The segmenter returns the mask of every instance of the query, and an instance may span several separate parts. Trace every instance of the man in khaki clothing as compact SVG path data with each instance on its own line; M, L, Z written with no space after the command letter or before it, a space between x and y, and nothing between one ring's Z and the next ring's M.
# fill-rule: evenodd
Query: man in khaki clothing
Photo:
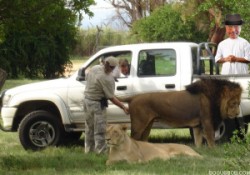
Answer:
M125 106L114 96L115 86L115 82L114 78L111 74L113 70L118 64L118 62L115 57L109 57L104 60L104 65L99 65L93 66L89 72L86 77L86 86L84 94L85 95L84 104L84 108L86 117L85 126L85 153L91 152L102 153L106 151L105 135L107 122L106 112L106 108L108 105L108 100L112 101L116 105L123 109L126 114L129 114L129 109Z

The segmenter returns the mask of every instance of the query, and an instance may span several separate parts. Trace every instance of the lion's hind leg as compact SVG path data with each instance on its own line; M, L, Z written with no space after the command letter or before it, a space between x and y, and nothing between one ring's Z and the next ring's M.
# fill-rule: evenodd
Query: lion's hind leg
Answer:
M184 152L184 154L192 157L203 158L202 156L190 147L187 146L187 148Z
M182 144L168 143L170 144L166 144L166 152L172 157L181 155L194 157L198 158L202 158L203 157L189 146Z
M175 155L189 156L195 158L203 158L201 155L190 147L185 145L182 146L184 147L182 147L178 150L177 150Z

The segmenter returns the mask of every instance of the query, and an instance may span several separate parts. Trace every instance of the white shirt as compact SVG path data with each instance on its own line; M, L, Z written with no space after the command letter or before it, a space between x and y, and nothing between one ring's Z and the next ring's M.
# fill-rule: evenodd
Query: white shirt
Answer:
M244 58L249 61L250 61L250 45L248 41L243 38L239 37L235 39L228 38L219 43L217 51L215 58L216 63L219 59L224 58L230 55L235 55L233 56ZM244 63L236 62L224 62L222 65L221 75L222 74L248 74L248 64Z

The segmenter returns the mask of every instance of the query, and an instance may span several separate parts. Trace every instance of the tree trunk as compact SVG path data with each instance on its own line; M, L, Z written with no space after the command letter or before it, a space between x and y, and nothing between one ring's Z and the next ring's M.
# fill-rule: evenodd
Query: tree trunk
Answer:
M0 90L1 90L4 84L7 77L7 74L5 70L4 72L4 70L0 68Z
M116 19L120 19L127 27L131 28L133 23L136 21L141 19L147 16L154 10L160 6L162 6L165 4L167 4L167 0L122 0L118 1L114 0L108 0L112 6L116 8L117 14ZM126 13L125 17L124 18L123 14Z
M210 9L209 10L210 22L214 21L215 23L214 27L210 30L209 37L209 41L213 42L214 43L219 44L224 38L225 34L226 30L225 32L225 27L220 27L221 25L222 11L217 9L218 10L216 10L212 8Z
M214 43L219 44L224 38L225 34L225 30L224 26L223 28L216 26L215 25L213 29L211 29L209 37L209 41Z

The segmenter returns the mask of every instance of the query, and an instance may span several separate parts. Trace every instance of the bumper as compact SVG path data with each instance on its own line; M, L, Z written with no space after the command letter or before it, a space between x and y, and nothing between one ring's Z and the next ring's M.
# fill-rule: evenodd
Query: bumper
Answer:
M4 124L0 125L0 129L4 131L12 131L12 128L15 114L17 110L17 108L7 108L3 107L1 110L1 114L2 122Z

